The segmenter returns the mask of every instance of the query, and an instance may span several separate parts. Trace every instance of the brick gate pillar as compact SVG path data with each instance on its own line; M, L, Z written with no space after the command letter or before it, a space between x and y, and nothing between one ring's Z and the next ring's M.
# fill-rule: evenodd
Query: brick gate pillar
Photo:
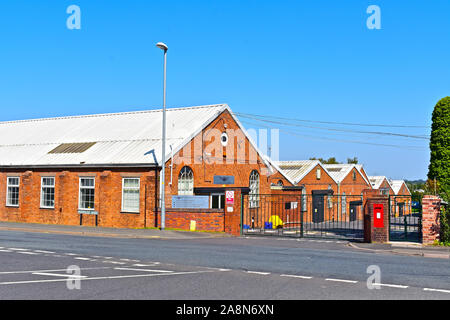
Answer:
M368 192L363 196L365 197L364 206L364 241L370 243L385 243L389 241L389 196L376 194L373 192Z
M235 236L240 236L240 231L241 225L240 227L241 220L240 222L241 214L241 188L227 188L226 191L234 191L234 197L233 204L227 204L227 199L225 204L224 221L224 231Z
M440 207L441 201L439 197L431 195L425 195L422 200L422 243L428 245L440 240Z

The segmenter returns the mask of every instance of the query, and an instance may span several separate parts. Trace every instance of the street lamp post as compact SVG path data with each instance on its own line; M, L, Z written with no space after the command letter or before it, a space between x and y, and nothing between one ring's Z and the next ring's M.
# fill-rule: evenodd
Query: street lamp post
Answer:
M164 73L163 96L163 105L162 140L162 161L161 159L162 167L160 177L160 187L161 191L160 194L161 200L160 198L161 216L161 230L165 230L165 165L166 159L165 155L166 133L166 72L167 54L168 46L161 42L157 42L156 46L164 51Z

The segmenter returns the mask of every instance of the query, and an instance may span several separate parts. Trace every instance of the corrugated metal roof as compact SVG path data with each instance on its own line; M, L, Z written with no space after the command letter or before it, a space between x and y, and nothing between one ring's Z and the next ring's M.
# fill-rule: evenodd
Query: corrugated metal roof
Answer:
M297 160L293 161L280 161L276 162L276 164L282 172L292 180L294 184L298 184L306 175L318 165L326 172L329 174L332 179L336 182L334 178L321 163L320 161L316 160Z
M409 193L410 193L409 189L406 184L404 180L389 180L391 187L393 190L395 195L397 195L398 194L400 190L403 185L404 184Z
M0 166L22 167L35 166L69 166L136 165L160 165L162 157L161 153L162 139L162 109L154 110L105 114L0 122ZM181 149L225 110L229 112L269 169L269 175L274 172L274 168L282 174L290 183L294 184L292 180L287 176L275 165L271 159L262 153L227 104L212 105L167 109L166 118L166 160L171 159L170 145L174 154ZM87 144L91 146L83 152L77 153L54 153L50 152L62 144Z
M385 179L387 182L389 186L390 184L390 183L388 179L384 176L370 176L368 177L371 184L374 189L379 189L379 188ZM392 189L392 186L391 187Z
M371 184L366 178L362 171L363 168L361 164L324 164L324 166L328 171L329 174L339 183L341 183L345 178L353 169L354 167L360 173L363 178L367 183L367 184L371 185Z
M157 110L91 115L28 120L0 122L0 166L77 165L81 163L87 165L106 164L159 164L161 157L162 115L162 109ZM225 104L182 108L167 109L167 153L170 145L176 150L181 149L186 143L222 112L229 107ZM48 153L62 144L73 144L76 143L92 143L91 147L81 153ZM166 159L171 156L168 152Z

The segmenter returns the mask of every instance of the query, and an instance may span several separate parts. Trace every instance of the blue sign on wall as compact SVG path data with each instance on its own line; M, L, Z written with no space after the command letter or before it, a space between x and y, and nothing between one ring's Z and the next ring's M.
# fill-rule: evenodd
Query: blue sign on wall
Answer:
M214 175L213 182L215 184L230 185L234 184L234 176L220 176L216 175L215 177Z
M172 196L172 208L199 209L205 209L209 208L209 196L203 196L187 195L175 196L176 195Z

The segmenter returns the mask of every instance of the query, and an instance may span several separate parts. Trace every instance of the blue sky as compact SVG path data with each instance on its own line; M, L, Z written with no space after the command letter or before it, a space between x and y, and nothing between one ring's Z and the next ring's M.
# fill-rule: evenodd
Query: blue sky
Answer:
M450 2L446 0L374 1L233 1L147 1L109 1L97 0L45 1L3 0L0 5L0 93L1 121L69 115L115 112L159 108L162 103L162 52L154 46L156 42L163 41L169 45L168 59L167 106L172 107L224 103L228 103L235 112L320 121L424 126L423 128L351 127L334 124L309 124L316 126L364 131L379 131L415 135L429 135L433 107L440 98L450 95L450 18ZM280 132L280 160L336 157L340 161L356 156L370 175L385 175L392 178L418 179L426 177L429 157L427 140L298 127L285 127ZM81 30L68 30L66 8L73 3L81 8ZM378 5L381 10L381 30L369 30L366 26L368 5ZM246 128L257 128L254 121L242 118ZM395 145L391 147L372 144Z

